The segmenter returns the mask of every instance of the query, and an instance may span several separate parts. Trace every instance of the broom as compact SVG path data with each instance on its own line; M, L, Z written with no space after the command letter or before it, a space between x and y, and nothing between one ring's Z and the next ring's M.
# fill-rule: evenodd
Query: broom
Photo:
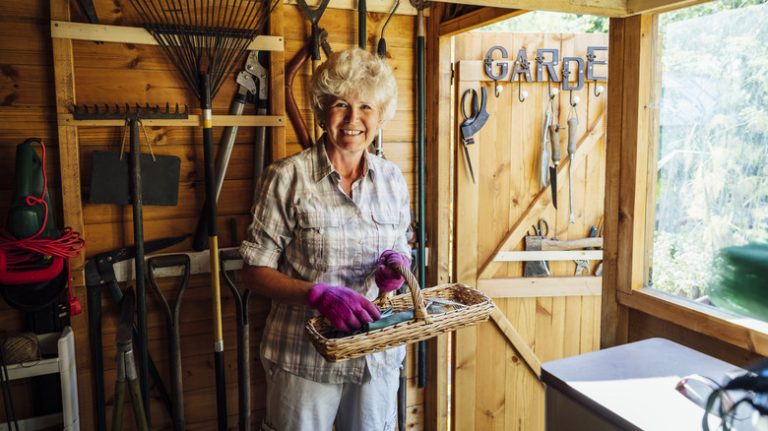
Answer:
M212 305L214 324L214 345L218 430L227 430L226 388L219 274L219 259L216 224L216 202L214 160L212 154L213 137L212 130L212 101L222 84L224 78L229 75L235 65L240 63L250 43L263 30L270 12L276 3L270 0L131 0L146 28L153 36L182 76L187 86L199 99L202 110L206 200L206 212L208 224Z

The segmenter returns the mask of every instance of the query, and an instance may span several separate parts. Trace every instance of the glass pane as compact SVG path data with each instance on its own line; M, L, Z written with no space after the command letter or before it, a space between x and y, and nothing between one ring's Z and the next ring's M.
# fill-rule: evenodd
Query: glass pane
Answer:
M749 316L768 320L768 214L768 4L764 1L729 1L715 2L662 14L660 18L661 66L662 70L653 255L649 284L653 288ZM735 261L723 260L722 249L732 246L742 246L750 242L758 245L728 249L758 259ZM723 302L735 295L758 303L754 311L751 306L734 307Z

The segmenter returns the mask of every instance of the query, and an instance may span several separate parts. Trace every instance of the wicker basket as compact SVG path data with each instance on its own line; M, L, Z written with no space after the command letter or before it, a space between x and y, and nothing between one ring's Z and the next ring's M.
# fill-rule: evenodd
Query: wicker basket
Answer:
M424 340L487 320L494 305L490 298L481 292L462 284L447 284L421 290L413 274L409 271L398 267L398 271L404 276L412 294L406 293L389 298L381 297L374 302L381 308L390 307L396 312L414 309L414 319L409 321L359 334L338 338L327 337L335 330L323 316L313 317L306 322L305 329L315 347L322 356L330 362L336 362L355 358L394 347ZM424 301L435 298L447 300L462 304L461 308L437 314L427 314Z

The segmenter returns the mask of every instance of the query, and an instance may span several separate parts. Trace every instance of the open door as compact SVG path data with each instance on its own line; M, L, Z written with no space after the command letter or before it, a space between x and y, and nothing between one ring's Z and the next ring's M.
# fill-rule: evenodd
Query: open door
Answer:
M532 78L536 80L536 53L538 48L557 48L562 57L580 57L586 62L588 46L607 46L607 34L522 34L477 32L462 35L455 38L454 90L455 110L455 193L454 268L456 281L479 288L493 298L498 308L490 322L457 332L455 339L455 361L453 365L453 424L455 430L544 430L544 388L538 377L541 362L599 349L601 279L593 274L599 260L591 260L587 274L575 276L574 256L601 256L593 252L578 251L549 253L550 262L551 275L547 277L523 277L523 260L527 255L508 252L523 250L524 237L539 219L547 220L550 239L571 240L587 237L591 226L598 225L603 213L605 166L605 117L606 95L594 96L595 86L606 84L586 81L582 89L572 93L562 90L554 99L554 122L565 127L568 117L578 117L575 137L578 148L572 165L574 223L569 223L569 165L567 149L568 129L560 129L561 161L557 171L558 209L553 208L549 187L541 188L538 171L545 113L549 101L546 74L543 82L510 82L510 75L498 82L504 90L494 96L494 83L484 72L483 58L490 47L501 45L509 52L510 72L520 49L525 47L530 63ZM481 87L486 88L488 121L474 137L475 143L467 147L477 182L471 180L459 128L462 121L461 97L466 89L475 89L479 96ZM607 77L605 65L593 75ZM576 80L575 62L571 62L571 79ZM557 75L562 77L562 61L556 67ZM601 59L606 61L607 51L599 51ZM561 88L561 83L552 83L552 87ZM575 96L580 102L572 107Z

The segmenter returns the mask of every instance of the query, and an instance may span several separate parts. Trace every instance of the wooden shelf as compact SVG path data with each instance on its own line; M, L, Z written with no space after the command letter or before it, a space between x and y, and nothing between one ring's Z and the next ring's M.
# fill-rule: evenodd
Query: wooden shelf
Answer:
M514 262L537 261L558 261L581 260L603 260L603 250L572 250L570 251L505 251L499 252L493 261L496 262Z
M600 296L602 291L602 277L592 276L574 276L570 277L524 277L479 279L477 283L478 289L493 298L549 297L554 296Z
M283 116L249 115L235 116L237 115L212 115L213 126L233 126L246 127L250 126L257 127L263 126L272 127L281 127L285 126L285 120ZM58 117L59 124L73 126L125 126L125 120L75 120L73 114L59 114ZM146 119L141 122L146 126L190 126L195 127L202 126L199 115L192 114L186 119Z
M159 45L148 31L141 27L118 26L82 23L51 20L51 38L104 42L125 43L149 45ZM284 37L260 35L248 46L247 50L284 51Z

